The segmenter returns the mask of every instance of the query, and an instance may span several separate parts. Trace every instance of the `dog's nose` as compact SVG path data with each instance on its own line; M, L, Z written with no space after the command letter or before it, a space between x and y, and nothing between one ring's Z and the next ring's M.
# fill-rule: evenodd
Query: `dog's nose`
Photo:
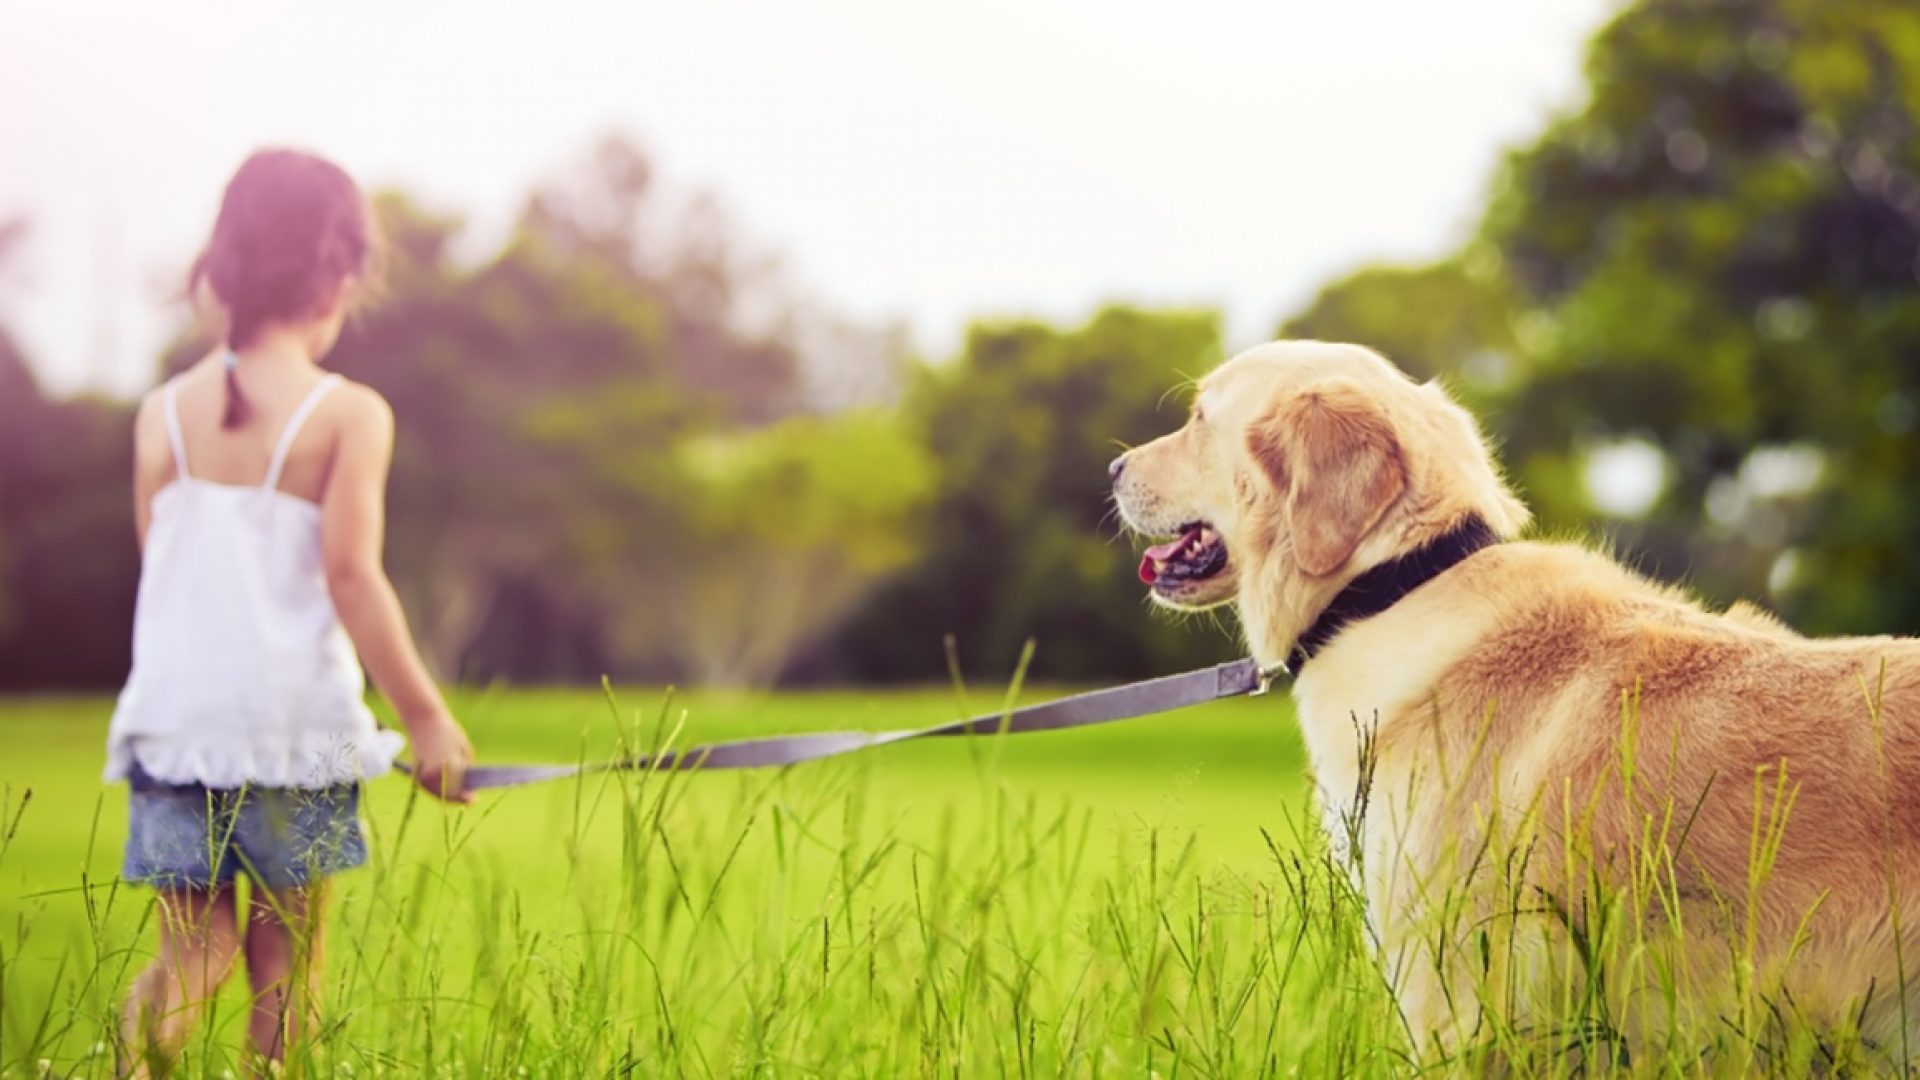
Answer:
M1108 470L1110 480L1117 481L1120 477L1125 467L1126 461L1125 454L1112 460L1109 465Z

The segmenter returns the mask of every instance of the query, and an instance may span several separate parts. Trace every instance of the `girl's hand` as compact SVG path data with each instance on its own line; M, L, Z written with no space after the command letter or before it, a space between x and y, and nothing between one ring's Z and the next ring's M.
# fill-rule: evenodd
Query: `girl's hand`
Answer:
M424 791L449 803L468 804L473 801L473 794L465 789L465 773L473 758L473 748L463 728L450 714L441 713L421 723L408 725L414 766L414 780Z

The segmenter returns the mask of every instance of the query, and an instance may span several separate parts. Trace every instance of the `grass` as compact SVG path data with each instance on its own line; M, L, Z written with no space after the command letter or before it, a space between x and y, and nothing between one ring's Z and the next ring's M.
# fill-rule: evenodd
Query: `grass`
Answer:
M1606 792L1552 794L1527 812L1484 819L1485 834L1418 887L1431 915L1411 943L1383 944L1321 833L1289 707L1278 694L1080 733L903 745L824 763L762 773L606 777L486 795L476 807L449 812L394 778L370 784L366 814L376 858L340 880L331 914L321 1030L290 1053L289 1072L325 1076L1389 1076L1416 1071L1401 1013L1405 967L1440 960L1442 993L1468 1018L1446 1057L1419 1055L1430 1072L1527 1076L1853 1074L1887 1069L1905 1053L1808 1020L1757 964L1750 913L1782 843L1796 788L1782 769L1751 777L1755 836L1743 897L1683 895L1677 861L1690 815L1643 799L1630 736ZM151 957L151 894L117 882L125 792L98 783L105 700L0 701L0 1073L112 1076L117 1007L129 977ZM683 723L682 742L785 730L917 726L992 706L940 692L667 697L637 690L610 701L581 691L471 694L457 702L487 760L577 760L648 746ZM238 1074L244 1065L245 990L236 980L178 1062L183 1075ZM1604 797L1650 806L1638 834L1602 850L1580 826ZM1694 971L1680 942L1701 918L1726 922L1725 971ZM1622 703L1623 734L1633 736L1632 701Z
M1397 1059L1384 997L1358 942L1306 930L1323 895L1306 895L1301 823L1312 819L1289 708L1277 697L1212 706L1094 732L904 746L782 772L610 778L491 794L470 810L449 813L393 778L371 784L366 808L376 861L340 879L330 922L323 1036L297 1048L292 1065L320 1075L943 1075L1239 1075L1302 1068L1324 1076L1391 1069ZM124 791L97 781L107 701L34 699L0 702L0 779L10 836L0 860L0 1067L14 1074L111 1075L115 1012L128 979L152 954L150 893L115 880L125 828ZM666 707L659 692L621 692L615 709L594 693L471 694L459 703L486 760L572 760L650 741L685 712L687 739L779 730L917 725L954 717L961 708L950 692L688 698ZM240 1070L246 1006L243 979L230 987L180 1065L189 1076Z

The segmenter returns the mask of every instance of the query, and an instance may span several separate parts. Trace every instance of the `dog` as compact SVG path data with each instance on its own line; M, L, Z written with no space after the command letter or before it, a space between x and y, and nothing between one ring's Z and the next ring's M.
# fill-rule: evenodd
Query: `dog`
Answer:
M1353 345L1284 340L1237 355L1202 379L1185 426L1112 462L1113 497L1127 526L1153 541L1139 569L1155 603L1184 611L1234 604L1253 657L1294 669L1292 694L1333 846L1353 874L1405 1023L1421 1054L1448 1053L1566 1015L1566 973L1594 971L1604 940L1673 945L1666 968L1630 947L1610 959L1622 1040L1654 1041L1692 1024L1765 1024L1754 1009L1791 1010L1821 1031L1852 1031L1861 1045L1890 1054L1920 1042L1903 987L1920 963L1920 642L1900 638L1808 639L1751 605L1716 613L1578 543L1520 541L1531 515L1509 488L1477 423L1437 382L1417 383L1375 352Z

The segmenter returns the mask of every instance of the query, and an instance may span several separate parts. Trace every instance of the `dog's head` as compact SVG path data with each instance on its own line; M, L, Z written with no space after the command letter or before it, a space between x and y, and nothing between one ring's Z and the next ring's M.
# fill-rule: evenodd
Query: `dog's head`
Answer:
M1506 488L1473 420L1437 383L1417 384L1377 354L1361 347L1317 342L1278 342L1248 351L1226 362L1200 382L1190 419L1180 430L1127 453L1113 463L1114 496L1128 526L1160 542L1148 549L1139 570L1156 603L1179 609L1201 609L1238 599L1250 642L1263 660L1277 659L1338 590L1366 569L1423 545L1476 512L1502 537L1519 531L1529 514Z

